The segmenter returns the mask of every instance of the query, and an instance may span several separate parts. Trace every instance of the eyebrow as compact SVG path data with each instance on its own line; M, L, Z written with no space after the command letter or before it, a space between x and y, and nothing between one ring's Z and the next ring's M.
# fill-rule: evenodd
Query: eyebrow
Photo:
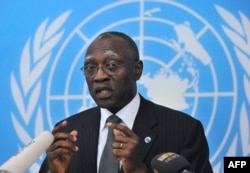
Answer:
M106 50L104 54L104 55L111 56L118 56L118 54L111 50Z
M111 50L106 50L104 53L104 55L109 56L113 56L117 57L118 55L118 54ZM91 59L93 56L91 55L87 55L85 58L85 60Z
M89 59L91 59L91 57L93 56L89 55L85 57L85 61Z

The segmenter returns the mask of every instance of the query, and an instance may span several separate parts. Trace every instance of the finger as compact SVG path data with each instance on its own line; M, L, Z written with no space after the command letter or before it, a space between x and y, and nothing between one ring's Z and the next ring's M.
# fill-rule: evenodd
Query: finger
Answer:
M78 146L76 146L74 142L67 140L61 140L57 141L51 145L48 149L48 152L53 152L61 149L65 149L69 151L70 152L75 151L73 152L77 152L79 150Z
M128 154L129 156L129 151L128 151L125 149L120 149L120 147L119 147L115 149L113 148L112 152L114 157L115 157L115 159L119 160L123 160L123 159L127 158ZM117 145L118 146L121 144Z
M59 124L53 129L52 134L54 134L58 132L62 131L62 129L66 127L68 123L66 122L68 121L63 121L63 122Z
M126 136L124 132L120 130L114 129L113 128L114 132L113 130L114 134L114 135L119 136L124 136L125 137Z
M122 134L124 136L135 138L137 138L137 135L133 132L129 128L125 126L120 124L112 123L108 122L107 125L107 127L115 129L114 131L114 133L116 129L117 130L121 132L117 132L115 133Z
M71 158L73 154L73 152L65 148L59 148L57 149L52 152L47 152L48 159L51 161L55 160L53 159L58 159L62 161L65 161Z
M75 143L77 141L78 131L76 130L74 130L70 132L70 134L72 138L71 138Z
M77 142L77 138L78 132L75 130L71 131L70 133L58 132L54 134L54 141L50 147L49 147L48 151L53 151L57 149L58 148L65 148L71 151L77 151L79 150L78 146L75 145L76 140Z
M126 148L126 143L120 142L114 142L112 146L114 148L112 149L117 149L121 150Z
M77 140L77 135L74 134L74 133L78 134L75 132L74 131L73 136L72 134L73 130L71 133L58 132L54 134L54 142L61 140L64 141L69 141L76 142Z
M78 133L78 131L74 130L70 132L71 135L77 137Z
M130 137L129 137L125 135L122 131L114 129L113 128L114 134L114 141L120 143L128 143L132 140L135 139Z
M73 152L70 150L66 148L57 148L56 150L52 150L54 151L49 154L53 157L56 157L64 155L70 155L71 156Z

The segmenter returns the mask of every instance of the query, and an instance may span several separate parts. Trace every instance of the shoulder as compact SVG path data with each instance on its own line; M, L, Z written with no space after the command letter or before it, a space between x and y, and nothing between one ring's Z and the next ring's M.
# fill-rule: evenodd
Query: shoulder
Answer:
M156 119L158 123L163 124L170 124L168 123L175 124L183 125L187 126L200 124L200 121L190 115L187 114L178 110L173 109L168 107L157 104L142 97L141 98L141 109L145 111L142 112L146 112L152 116Z
M93 121L99 120L100 116L100 109L98 107L94 107L94 108L87 109L80 112L72 115L67 118L64 119L60 121L55 125L57 125L64 121L67 121L68 123L68 128L71 128L71 125L73 129L74 128L82 125L83 124Z
M145 121L142 122L145 123L154 124L151 126L153 130L159 134L157 135L165 135L160 137L162 138L166 138L171 137L171 140L178 140L183 141L187 139L193 140L194 141L199 138L205 139L204 130L203 126L200 120L197 119L183 112L176 110L160 105L159 105L148 100L143 100L141 106L146 109L145 110L143 115L141 113L142 119L150 120L150 123Z
M100 114L100 109L97 107L93 107L95 108L90 108L77 113L72 115L64 120L73 121L78 121L80 119L87 119L93 117L91 116L96 116Z

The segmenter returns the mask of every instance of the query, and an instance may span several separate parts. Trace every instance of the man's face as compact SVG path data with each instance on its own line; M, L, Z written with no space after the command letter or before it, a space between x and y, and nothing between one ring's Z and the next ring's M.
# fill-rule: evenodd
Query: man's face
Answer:
M135 62L135 57L131 57L128 46L124 40L120 38L116 37L100 39L94 41L90 46L87 51L84 66L91 70L93 67L97 68L97 72L90 76L86 76L86 79L90 93L93 98L97 104L101 107L109 109L111 112L115 113L132 100L136 93L136 82L140 77L142 69L142 63L139 61ZM110 66L112 70L112 68L115 64L120 66L113 72L111 73L107 70Z

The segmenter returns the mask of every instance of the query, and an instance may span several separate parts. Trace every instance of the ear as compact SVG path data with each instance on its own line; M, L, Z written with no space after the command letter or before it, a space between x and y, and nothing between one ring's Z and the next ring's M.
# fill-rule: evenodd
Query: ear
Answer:
M143 68L143 62L140 60L136 62L135 67L135 80L139 80L142 74Z

